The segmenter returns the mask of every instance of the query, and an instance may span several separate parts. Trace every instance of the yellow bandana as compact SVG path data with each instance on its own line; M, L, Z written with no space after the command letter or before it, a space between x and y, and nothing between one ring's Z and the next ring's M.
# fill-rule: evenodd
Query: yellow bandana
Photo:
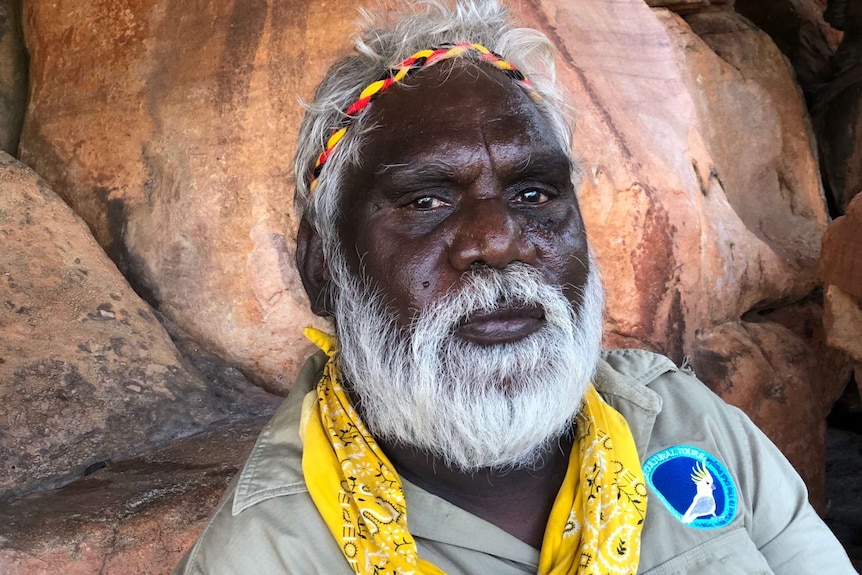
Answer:
M416 544L408 529L406 504L402 485L394 467L369 433L341 387L340 376L334 358L337 352L335 338L308 327L304 334L330 356L316 390L311 391L304 399L300 432L304 443L302 466L305 479L313 501L354 572L359 574L444 575L440 569L419 557ZM591 383L577 419L577 444L572 450L566 476L552 508L543 540L538 571L540 575L635 575L639 561L640 535L646 509L646 488L633 438L625 418L603 401Z

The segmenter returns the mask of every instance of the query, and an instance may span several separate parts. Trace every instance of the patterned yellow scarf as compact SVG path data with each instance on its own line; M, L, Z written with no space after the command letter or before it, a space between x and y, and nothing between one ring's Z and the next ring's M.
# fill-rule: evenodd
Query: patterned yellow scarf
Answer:
M318 386L305 397L300 431L304 446L302 463L305 480L314 503L355 573L444 575L440 569L419 557L415 541L408 530L406 503L401 482L394 467L366 429L343 390L335 361L336 343L333 337L308 327L305 335L330 356ZM635 574L638 566L641 530L646 508L646 487L632 435L624 418L602 399L591 384L577 419L577 445L572 450L566 476L552 508L544 536L539 565L539 575Z

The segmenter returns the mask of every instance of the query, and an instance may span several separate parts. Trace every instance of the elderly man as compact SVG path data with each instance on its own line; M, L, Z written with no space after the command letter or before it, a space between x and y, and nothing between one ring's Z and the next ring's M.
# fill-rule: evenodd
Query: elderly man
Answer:
M293 574L489 574L854 573L844 551L807 503L805 487L784 458L741 412L722 403L698 381L661 356L634 350L600 353L602 290L578 207L568 125L560 92L554 82L552 46L538 31L509 28L505 11L494 1L475 1L449 8L431 2L397 18L368 18L355 55L333 65L322 82L303 122L296 162L297 204L302 216L297 242L297 262L315 314L331 317L337 338L311 329L306 332L322 351L307 361L288 400L262 433L246 465L224 497L208 527L176 573Z

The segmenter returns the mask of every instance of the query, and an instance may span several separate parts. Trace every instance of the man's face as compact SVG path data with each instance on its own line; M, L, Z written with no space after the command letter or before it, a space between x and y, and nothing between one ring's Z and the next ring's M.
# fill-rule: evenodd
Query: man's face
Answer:
M374 127L363 144L362 162L347 175L338 232L341 242L329 263L334 290L332 297L341 352L338 359L364 420L375 437L421 449L442 458L445 464L469 472L485 467L529 466L541 459L548 445L570 430L598 357L601 334L602 294L597 272L590 264L585 235L570 178L570 162L555 142L549 125L518 86L500 74L455 66L423 71L417 86L398 86L380 98L369 112Z
M369 110L369 124L378 126L365 137L361 152L362 162L345 177L339 233L350 272L363 275L382 294L400 328L409 327L419 312L458 286L465 271L481 266L501 269L516 261L536 268L550 285L559 286L577 310L589 267L586 237L570 175L570 161L556 141L551 127L527 95L516 83L497 72L444 63L421 72L415 86L397 86L378 99ZM537 331L543 324L542 309L502 309L469 318L458 330L458 336L484 346L515 341Z

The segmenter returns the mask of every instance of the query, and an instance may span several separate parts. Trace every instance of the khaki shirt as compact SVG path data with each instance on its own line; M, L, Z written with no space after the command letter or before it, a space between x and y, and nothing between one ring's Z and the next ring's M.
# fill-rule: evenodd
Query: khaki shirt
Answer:
M595 384L603 398L626 417L635 439L641 461L666 448L679 445L696 446L717 457L728 470L738 489L738 512L730 524L716 529L700 529L681 523L651 490L643 531L639 574L644 575L792 574L847 575L856 573L840 544L808 504L805 486L784 457L741 411L725 404L694 377L680 370L667 358L641 350L606 351L597 369ZM302 446L298 434L302 398L316 383L326 357L319 353L307 361L290 396L262 432L242 472L229 487L201 537L176 568L175 575L244 574L351 575L351 571L307 492L301 468ZM403 480L410 527L420 555L450 574L512 575L537 572L539 551L497 527Z

